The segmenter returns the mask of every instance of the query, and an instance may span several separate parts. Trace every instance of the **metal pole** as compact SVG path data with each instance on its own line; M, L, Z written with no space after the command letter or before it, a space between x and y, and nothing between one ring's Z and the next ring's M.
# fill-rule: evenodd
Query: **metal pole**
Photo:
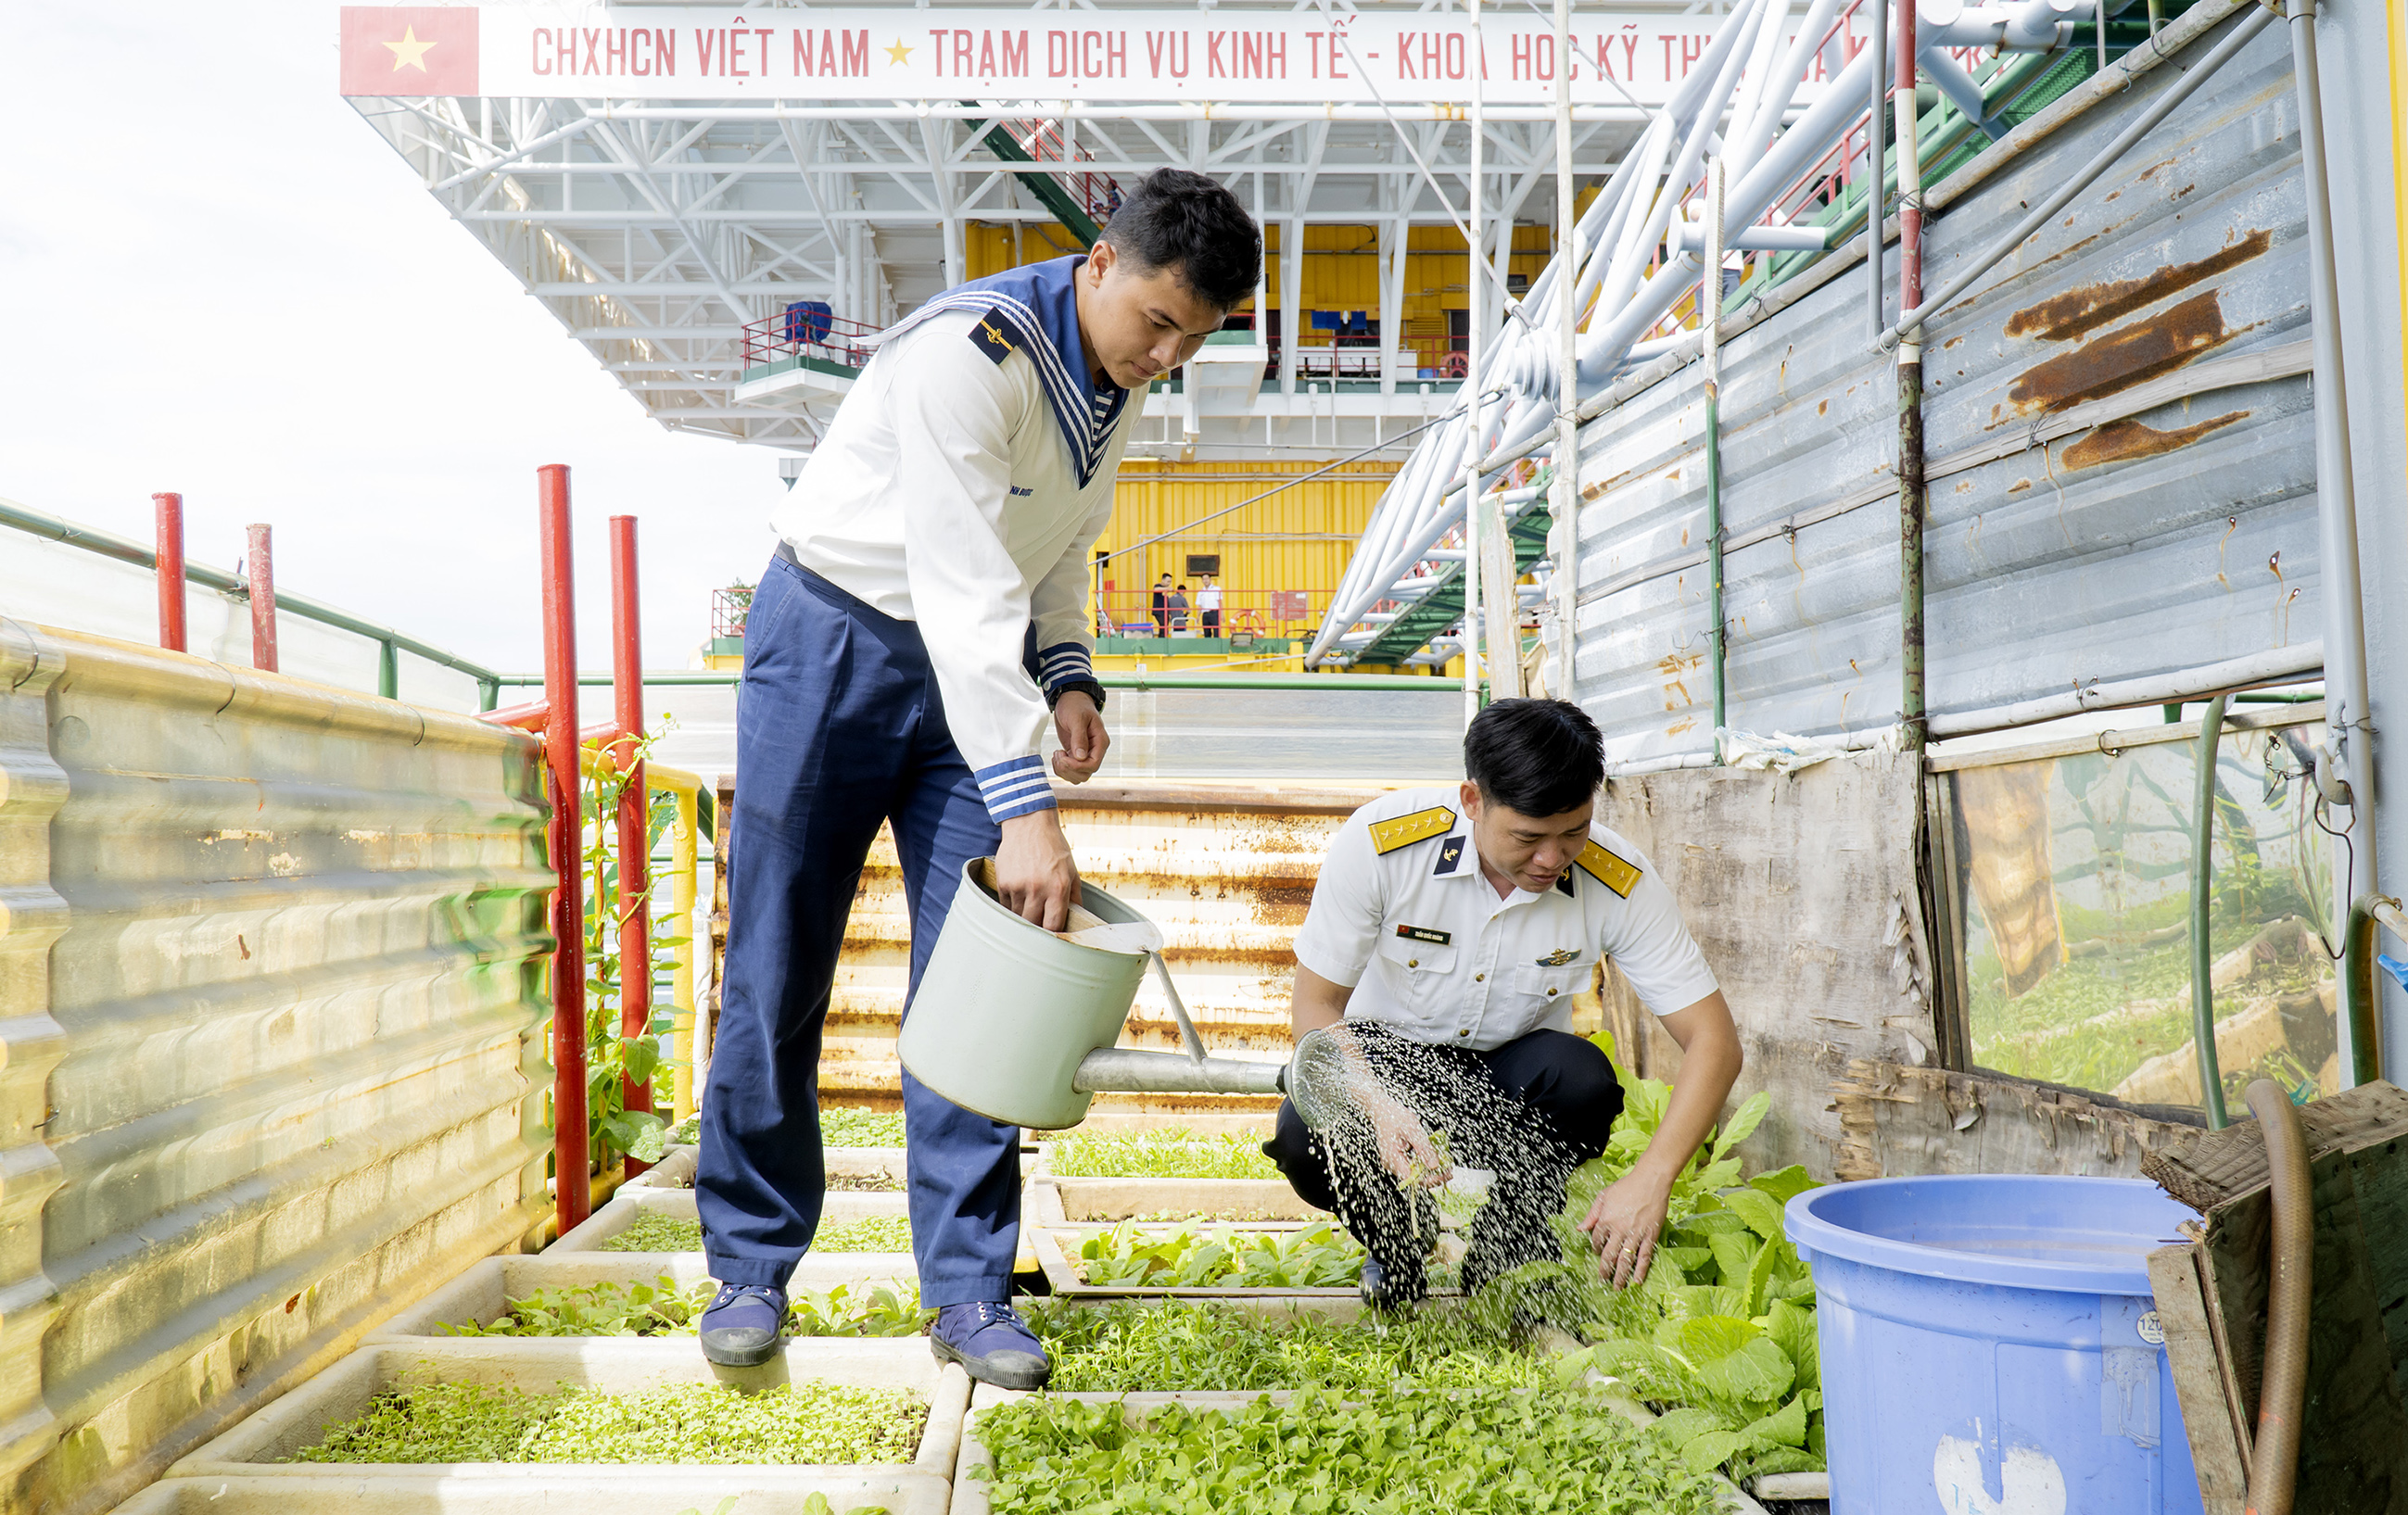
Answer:
M1463 645L1464 721L1467 728L1483 706L1481 657L1484 607L1481 591L1482 561L1479 461L1484 448L1484 412L1479 391L1486 289L1481 265L1484 257L1483 215L1484 52L1480 26L1480 0L1466 0L1470 25L1468 48L1471 82L1469 207L1467 225L1467 366L1461 391L1470 392L1469 439L1464 461L1464 486L1466 491Z
M251 665L257 669L275 673L279 667L278 638L273 579L271 527L264 522L248 525L248 582L253 649Z
M2326 149L2321 110L2320 76L2314 26L2315 0L2290 0L2286 7L2301 122L2300 142L2307 207L2317 493L2324 608L2325 686L2329 704L2328 729L2334 776L2350 788L2352 818L2347 870L2334 869L2334 920L2344 919L2352 903L2377 891L2369 693L2359 552ZM2345 1069L2372 1063L2372 1055L2345 1043L2339 1061Z
M1727 719L1727 653L1718 397L1718 336L1724 255L1723 195L1725 164L1719 154L1708 162L1706 179L1706 264L1700 287L1701 313L1701 359L1704 390L1707 514L1706 536L1709 558L1709 633L1712 660L1712 701L1714 754L1719 765Z
M1897 472L1900 507L1901 580L1900 587L1901 731L1905 750L1920 751L1927 742L1924 626L1924 536L1927 508L1921 400L1921 335L1918 328L1898 349L1899 456ZM1901 3L1897 19L1896 100L1899 187L1900 252L1899 305L1901 312L1918 307L1921 300L1921 193L1916 100L1916 12L1914 3Z
M2191 869L2190 922L2194 1042L2202 1093L2202 1105L2210 1130L2222 1130L2229 1122L2221 1082L2215 1038L2211 934L2213 862L2212 850L2215 795L2215 768L2228 696L2219 694L2207 703L2198 745Z
M1555 602L1556 660L1546 691L1556 699L1573 699L1575 654L1579 492L1578 396L1578 270L1581 264L1573 159L1570 77L1572 65L1570 0L1555 0L1558 64L1556 79L1557 273L1556 287L1559 347L1553 489L1551 493L1551 585Z
M553 811L550 830L550 861L557 878L551 922L556 937L552 962L553 1118L556 1215L563 1234L584 1221L590 1213L589 1116L586 1087L584 908L582 879L582 801L568 466L547 465L538 469L546 711L544 740Z
M388 699L397 698L398 668L398 647L389 638L379 642L379 695Z
M626 1040L647 1036L651 1027L652 974L649 905L651 842L645 765L636 755L644 722L636 518L623 515L609 518L612 595L614 722L622 736L613 746L613 757L624 778L616 810L619 875L620 1036ZM651 1082L623 1078L623 1108L636 1113L652 1109ZM649 1165L630 1158L626 1172L632 1178Z
M1883 259L1886 175L1885 132L1887 74L1882 64L1887 46L1887 0L1867 0L1870 12L1872 66L1868 71L1870 96L1867 124L1869 175L1867 193L1866 256L1870 325L1876 344L1886 327L1884 295Z
M180 652L188 650L183 510L180 493L153 493L155 518L155 569L158 607L159 644L163 649Z

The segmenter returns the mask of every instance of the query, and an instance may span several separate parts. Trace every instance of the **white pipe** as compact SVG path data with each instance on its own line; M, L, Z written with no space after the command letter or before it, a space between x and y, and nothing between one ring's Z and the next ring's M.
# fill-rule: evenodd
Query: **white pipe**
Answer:
M1981 86L1942 50L1918 37L1917 64L1922 72L1974 125L1994 140L2005 135L2005 128L1991 121Z
M1571 139L1570 0L1555 0L1555 16L1557 37L1556 150L1558 247L1553 266L1565 270L1556 305L1558 340L1553 489L1551 496L1550 559L1556 571L1549 575L1555 601L1555 667L1547 680L1548 693L1558 699L1570 699L1576 620L1573 563L1577 553L1578 460L1577 424L1573 418L1577 403L1577 304L1571 296L1576 280L1569 273L1580 266L1579 229L1576 225Z
M1781 225L1760 224L1732 229L1725 237L1725 248L1734 250L1825 250L1828 247L1828 234L1823 227L1802 224ZM1699 249L1706 245L1704 224L1681 219L1671 225L1667 245L1673 252Z
M1480 274L1485 252L1484 216L1484 107L1485 64L1479 0L1466 0L1470 30L1468 45L1471 80L1469 210L1467 246L1467 373L1474 384L1484 383L1483 343L1487 288ZM1464 456L1466 504L1464 514L1463 627L1465 645L1462 682L1464 725L1468 728L1482 708L1481 648L1482 598L1480 589L1482 552L1476 464L1484 450L1480 446L1485 407L1484 391L1476 394L1469 413L1470 427Z
M1928 717L1927 724L1932 739L1961 736L2033 724L2092 711L2198 700L2217 693L2315 674L2326 665L2322 642L2312 642L2261 652L2192 669L2105 683L2078 683L2070 692L1974 711ZM2328 700L2332 681L2327 678Z
M2334 869L2334 921L2344 921L2353 900L2377 888L2372 728L2353 465L2347 425L2347 402L2315 21L2315 0L2288 0L2286 11L2300 117L2300 142L2307 204L2320 557L2329 750L2336 777L2349 785L2353 815L2347 869ZM2354 1051L2345 1024L2340 1065L2350 1067Z

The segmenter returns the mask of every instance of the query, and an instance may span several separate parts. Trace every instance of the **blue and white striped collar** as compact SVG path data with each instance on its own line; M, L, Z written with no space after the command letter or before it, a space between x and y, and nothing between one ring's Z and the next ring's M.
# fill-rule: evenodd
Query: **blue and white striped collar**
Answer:
M1128 392L1108 382L1099 391L1093 381L1078 325L1074 277L1085 255L1077 254L1003 271L965 284L932 298L877 339L882 344L941 310L975 309L1007 328L1005 335L1030 356L1067 446L1081 487L1084 489L1104 459L1114 426L1125 407Z

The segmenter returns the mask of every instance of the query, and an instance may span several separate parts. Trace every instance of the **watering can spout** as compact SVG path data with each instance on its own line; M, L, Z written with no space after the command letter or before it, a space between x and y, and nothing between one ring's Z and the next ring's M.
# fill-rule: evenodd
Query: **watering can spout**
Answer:
M1184 1054L1108 1047L1086 1053L1074 1072L1071 1087L1082 1093L1160 1093L1273 1095L1285 1093L1288 1064L1221 1058L1196 1058Z

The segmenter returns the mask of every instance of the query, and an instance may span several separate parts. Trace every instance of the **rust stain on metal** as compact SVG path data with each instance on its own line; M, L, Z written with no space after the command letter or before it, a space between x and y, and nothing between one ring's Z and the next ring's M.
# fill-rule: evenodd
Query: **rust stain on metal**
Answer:
M1656 665L1659 676L1663 679L1666 697L1665 708L1669 710L1679 709L1693 706L1695 702L1685 686L1685 675L1703 665L1703 653L1676 651L1660 660Z
M2083 346L2025 370L2011 388L2008 396L2019 411L2052 411L2119 392L2184 364L2222 344L2234 334L2225 325L2218 291L2209 290L2150 318L2109 333Z
M2032 486L2032 480L2028 478L2018 480L2010 486L2005 493L2009 494L2014 494L2028 491Z
M2162 431L2128 419L2100 426L2067 449L2062 461L2069 469L2081 469L2169 453L2251 415L2249 410L2236 410L2185 427Z
M2005 326L2006 335L2056 342L2072 339L2265 253L2271 246L2271 232L2258 228L2209 257L2184 264L2162 265L2143 279L2097 282L2070 290L2014 313Z
M1665 733L1669 736L1678 736L1694 728L1697 723L1696 718L1689 717L1667 728Z

